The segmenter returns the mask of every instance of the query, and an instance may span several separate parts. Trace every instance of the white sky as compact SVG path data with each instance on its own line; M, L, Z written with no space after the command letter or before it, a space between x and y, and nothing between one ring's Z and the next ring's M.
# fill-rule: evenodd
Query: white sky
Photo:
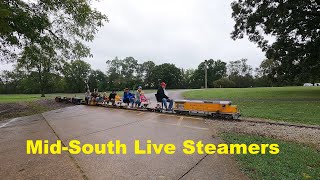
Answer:
M158 64L170 62L176 64L177 67L190 68L195 68L205 59L220 59L226 62L243 58L247 58L249 64L257 68L265 57L263 52L252 43L248 41L246 37L241 40L234 41L229 37L233 29L234 22L231 16L232 10L230 5L233 0L133 0L101 0L100 2L96 2L92 5L108 16L110 22L105 24L100 30L93 42L89 44L93 58L85 60L91 64L93 69L106 70L106 60L110 60L117 56L122 59L129 56L133 57L141 62L152 60ZM11 65L2 65L1 70L10 68Z

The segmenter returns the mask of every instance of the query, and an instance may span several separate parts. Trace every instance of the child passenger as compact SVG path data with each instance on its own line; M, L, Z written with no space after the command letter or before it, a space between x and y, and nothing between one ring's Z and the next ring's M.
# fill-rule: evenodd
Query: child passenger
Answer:
M140 102L143 103L147 103L148 101L148 100L144 94L144 92L141 92L140 97Z

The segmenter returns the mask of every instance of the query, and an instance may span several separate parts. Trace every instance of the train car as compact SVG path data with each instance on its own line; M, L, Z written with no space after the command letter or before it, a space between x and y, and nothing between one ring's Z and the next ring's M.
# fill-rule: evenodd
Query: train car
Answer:
M78 105L82 104L83 100L81 98L75 97L70 98L66 97L57 96L55 99L56 103L57 102L72 103Z
M175 113L180 114L194 114L208 116L216 118L235 119L239 119L240 115L240 113L237 106L236 105L232 105L231 101L202 101L182 100L177 100L179 101L175 101L174 110Z
M240 113L236 105L232 105L231 101L206 101L184 100L178 100L174 101L173 111L167 111L163 110L162 103L157 103L155 108L150 107L151 101L149 100L140 106L138 108L137 106L131 107L127 104L122 102L121 97L117 95L113 103L106 99L102 99L101 101L97 101L96 102L97 98L90 98L87 105L92 106L102 106L112 108L119 108L124 109L148 111L164 113L170 113L184 115L193 115L211 117L215 118L230 119L240 119ZM66 98L56 97L56 102L71 102L71 98ZM78 104L83 101L79 98L76 98L74 104Z
M89 98L88 103L87 105L92 106L97 106L98 104L94 99L90 99Z

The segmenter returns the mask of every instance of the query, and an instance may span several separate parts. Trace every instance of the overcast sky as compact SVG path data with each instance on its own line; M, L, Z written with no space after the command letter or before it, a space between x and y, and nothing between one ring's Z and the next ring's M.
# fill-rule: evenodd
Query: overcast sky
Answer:
M258 67L261 61L265 58L264 53L246 38L241 40L234 41L229 37L233 29L234 22L231 16L232 11L230 5L233 0L131 0L102 0L92 5L107 15L110 21L101 28L94 41L90 45L93 58L85 60L91 64L93 69L106 70L106 60L110 60L117 56L122 59L129 56L133 57L141 62L152 60L158 64L170 62L176 64L177 67L190 68L196 68L199 63L206 59L220 59L226 62L243 58L247 58L249 64L254 67ZM6 69L10 66L6 65L0 69Z

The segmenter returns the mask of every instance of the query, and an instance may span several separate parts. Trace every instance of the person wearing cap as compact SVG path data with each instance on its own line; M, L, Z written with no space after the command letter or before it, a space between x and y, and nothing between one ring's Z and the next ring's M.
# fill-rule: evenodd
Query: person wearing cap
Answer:
M157 92L157 94L158 98L162 100L162 104L165 108L168 112L168 110L171 111L173 106L173 103L174 101L168 97L168 93L166 89L166 85L167 86L165 82L162 82L160 85L160 87ZM169 108L167 108L167 103L169 103Z
M135 102L136 106L140 107L141 103L140 98L142 90L142 86L138 86L138 88L135 94Z
M128 88L125 88L123 96L123 102L128 104L128 106L131 102L131 106L133 106L135 97L134 96L129 90Z

